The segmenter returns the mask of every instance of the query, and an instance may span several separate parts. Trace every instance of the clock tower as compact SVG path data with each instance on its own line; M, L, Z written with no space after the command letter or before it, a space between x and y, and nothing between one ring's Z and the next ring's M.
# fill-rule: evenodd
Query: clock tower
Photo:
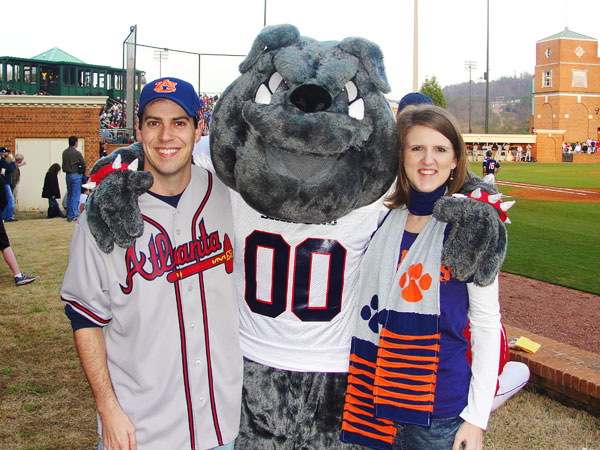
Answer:
M536 61L533 91L533 109L532 126L538 137L538 161L558 162L562 161L562 142L584 142L589 139L600 140L600 59L598 55L598 43L597 39L582 35L565 28L566 30L536 42ZM550 151L550 145L541 145L540 139L552 139L557 144L554 151ZM549 154L555 152L557 146L560 152L557 156Z

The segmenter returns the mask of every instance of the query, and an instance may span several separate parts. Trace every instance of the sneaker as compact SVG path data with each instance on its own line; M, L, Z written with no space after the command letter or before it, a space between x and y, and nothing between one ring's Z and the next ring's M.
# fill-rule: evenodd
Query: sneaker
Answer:
M34 281L35 281L36 277L35 276L31 276L24 273L22 273L21 276L15 277L15 282L17 286L20 286L28 284Z
M10 219L6 219L3 221L8 222L15 222L18 220L15 218L8 218Z

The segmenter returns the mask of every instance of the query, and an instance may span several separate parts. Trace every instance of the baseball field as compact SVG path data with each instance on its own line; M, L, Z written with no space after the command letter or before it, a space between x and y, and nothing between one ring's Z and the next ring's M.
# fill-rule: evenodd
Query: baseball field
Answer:
M39 277L33 284L17 288L6 266L0 272L0 284L3 294L0 299L0 449L36 450L95 449L98 441L93 399L74 348L72 334L59 297L59 289L67 263L70 240L75 224L61 219L44 220L40 213L17 214L18 221L5 225L22 270ZM503 165L498 177L501 191L518 202L509 212L513 224L507 226L509 233L509 250L503 270L600 294L600 283L596 278L599 252L595 244L600 215L600 165L552 165L517 163ZM600 449L600 419L578 409L565 406L539 394L524 389L491 416L483 447L488 450L563 449ZM539 187L513 185L507 183L535 184ZM480 166L474 163L471 169L480 174ZM549 190L538 185L561 188Z
M600 279L597 268L600 257L600 250L596 244L600 214L600 164L572 164L502 163L497 179L499 190L517 203L509 211L509 217L512 223L507 226L509 241L507 254L502 270L508 272L600 295ZM471 168L476 174L481 175L481 163L471 163Z

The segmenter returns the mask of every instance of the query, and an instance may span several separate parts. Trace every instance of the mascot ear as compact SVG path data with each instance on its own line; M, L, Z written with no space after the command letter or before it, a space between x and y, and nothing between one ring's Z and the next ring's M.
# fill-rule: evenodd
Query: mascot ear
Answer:
M365 39L356 37L350 37L343 40L338 47L343 50L357 57L361 62L365 68L371 80L380 91L384 93L389 93L391 89L388 82L383 62L383 56L379 47L375 44Z
M272 50L277 49L291 45L295 43L299 40L300 34L298 30L295 26L287 24L270 26L263 29L255 39L253 43L250 51L244 61L240 64L239 69L242 74L248 71L256 62L262 53L266 50Z

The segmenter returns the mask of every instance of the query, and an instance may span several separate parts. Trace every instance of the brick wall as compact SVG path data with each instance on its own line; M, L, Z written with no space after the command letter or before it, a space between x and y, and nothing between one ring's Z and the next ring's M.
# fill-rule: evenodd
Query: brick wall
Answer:
M85 156L86 162L89 168L98 159L99 137L99 114L101 107L105 104L107 97L75 97L53 96L0 96L0 146L5 146L14 151L16 144L16 139L25 138L46 139L44 138L65 139L72 135L85 140Z
M600 153L592 154L580 154L574 153L573 156L573 163L600 163Z

